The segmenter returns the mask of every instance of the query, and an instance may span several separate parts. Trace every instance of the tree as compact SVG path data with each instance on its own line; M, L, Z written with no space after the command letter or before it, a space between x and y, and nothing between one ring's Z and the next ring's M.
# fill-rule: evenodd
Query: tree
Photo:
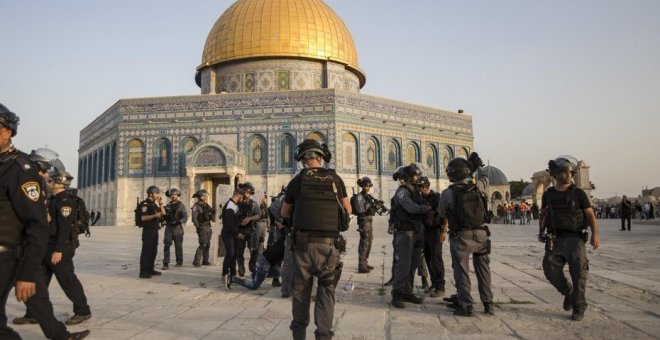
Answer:
M509 181L511 196L512 199L517 198L522 195L522 194L524 187L530 184L530 182L527 182L522 180L516 181Z

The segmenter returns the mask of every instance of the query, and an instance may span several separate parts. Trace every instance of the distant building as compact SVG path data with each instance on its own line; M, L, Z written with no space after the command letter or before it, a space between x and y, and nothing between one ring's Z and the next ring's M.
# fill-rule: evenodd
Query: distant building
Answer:
M479 170L479 174L487 174L490 184L486 191L486 193L489 198L489 209L494 211L498 204L510 201L511 198L509 181L504 173L496 167L488 165Z
M472 117L461 112L451 112L360 94L367 77L358 65L358 54L349 30L331 8L320 0L297 1L271 0L266 7L258 0L238 0L222 14L209 33L194 80L201 88L201 95L128 99L120 99L80 132L78 188L90 208L101 212L101 224L131 224L136 198L144 198L147 186L156 185L164 189L175 187L182 191L184 202L189 203L192 192L201 188L209 190L212 204L224 203L237 182L252 181L260 194L276 194L300 169L294 158L296 145L308 137L327 143L334 156L329 166L337 169L348 187L357 187L356 180L362 176L371 176L375 193L388 198L397 187L390 177L398 166L421 161L426 167L426 174L436 189L444 188L448 183L444 169L449 160L456 156L466 157L473 149ZM392 65L392 72L406 72L411 66L402 61L401 65ZM428 67L436 67L430 59Z

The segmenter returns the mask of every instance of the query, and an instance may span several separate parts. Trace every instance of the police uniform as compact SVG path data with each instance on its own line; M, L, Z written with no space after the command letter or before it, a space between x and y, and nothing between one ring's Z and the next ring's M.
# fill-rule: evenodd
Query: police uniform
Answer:
M258 215L260 216L258 221L254 222L254 228L250 239L251 241L250 252L249 269L253 274L256 270L256 264L258 256L263 253L266 247L264 247L266 238L268 222L268 211L266 203L260 203L257 208L259 212Z
M176 262L177 266L181 266L183 263L183 251L182 247L184 232L183 226L187 220L187 215L185 206L181 201L171 202L166 205L166 226L164 234L164 253L163 264L166 268L170 262L170 247L174 242Z
M471 284L469 276L469 256L473 256L474 269L477 279L481 301L492 309L493 296L491 288L491 274L489 266L490 261L489 257L490 251L489 233L485 227L486 219L486 212L484 207L480 208L484 211L469 211L464 207L458 207L455 200L457 190L466 190L474 186L468 178L456 182L442 192L437 208L439 216L448 220L450 247L455 283L457 291L457 312L466 315L472 315L473 306L473 300L470 293L471 289ZM460 215L462 210L467 215L474 216L479 221L471 221L475 224L471 226L466 225L465 221ZM489 181L487 177L482 177L477 183L477 188L483 192L487 188Z
M244 235L242 238L236 238L236 260L238 267L238 276L244 276L245 272L245 262L244 255L249 241L250 245L250 252L252 249L251 239L254 227L254 222L247 223L249 224L239 226L238 234ZM239 214L242 219L260 214L259 207L253 199L251 198L239 204Z
M288 183L284 201L293 206L292 216L294 252L294 268L292 292L292 309L293 319L290 326L294 339L304 339L306 329L309 323L309 308L314 277L318 278L318 283L314 314L316 329L315 334L318 339L330 339L334 334L332 330L335 300L335 288L341 274L340 252L335 247L335 241L340 234L339 229L341 208L339 204L347 196L343 181L333 169L310 168L303 170Z
M47 221L43 192L43 180L37 173L37 166L30 161L24 153L14 150L0 154L0 217L0 284L0 339L20 339L19 335L7 326L5 308L8 296L16 280L26 282L35 282L37 292L25 302L33 317L38 321L45 336L50 339L67 339L70 335L64 324L55 318L46 283L46 270L43 263L48 243L50 231Z
M150 276L156 272L154 267L157 254L158 238L158 231L160 228L160 221L157 219L146 221L141 221L142 233L142 246L140 260L140 276ZM141 202L139 208L142 216L158 214L161 210L160 207L151 199L148 198Z
M368 271L373 268L368 264L368 260L373 240L373 218L376 212L374 204L375 200L369 193L361 192L356 195L358 195L358 211L354 212L358 215L358 230L360 235L360 239L358 247L359 262L358 264L360 271Z
M424 249L423 253L425 258L431 281L431 287L436 291L445 292L445 275L444 262L442 256L442 242L440 241L441 231L441 222L434 209L424 218ZM433 208L436 207L440 199L440 194L433 191L431 191L427 197L424 197L425 204Z
M549 225L548 230L556 235L553 249L545 252L542 265L544 273L549 282L561 293L567 297L565 309L573 308L574 313L583 314L588 306L585 295L589 264L586 254L586 245L587 222L583 210L592 207L585 192L572 184L566 191L558 191L552 186L542 195L542 209L549 207ZM572 284L568 282L563 272L563 268L568 263Z
M394 242L395 254L393 273L393 288L392 292L393 300L411 301L416 300L413 293L413 284L415 273L421 261L421 257L424 239L423 226L423 217L432 208L422 204L421 196L418 191L408 184L399 186L393 198L392 203L393 210L396 215L393 219L395 226Z
M197 201L192 208L192 219L197 231L199 245L194 256L193 265L200 266L200 260L202 265L210 265L209 256L210 244L212 237L212 222L215 218L213 210L207 202Z

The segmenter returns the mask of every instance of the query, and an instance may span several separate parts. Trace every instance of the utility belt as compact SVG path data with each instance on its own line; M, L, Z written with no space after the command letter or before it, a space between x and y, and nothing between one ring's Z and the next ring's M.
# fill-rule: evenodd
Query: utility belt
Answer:
M560 231L562 230L555 231L555 236L558 238L567 238L574 237L581 238L585 243L589 241L588 240L589 234L587 229L583 229L583 230L579 232L573 231Z
M12 246L4 245L0 245L0 253L13 253L15 259L21 259L23 256L23 246L18 245Z
M456 235L457 233L465 231L469 231L482 230L486 232L488 237L490 237L491 233L488 226L484 224L484 226L469 228L450 228L449 231L449 235L452 236Z
M169 227L175 227L180 226L183 224L180 222L177 222L173 223L167 223L166 226Z
M297 230L293 234L293 241L294 249L300 251L307 251L307 244L314 243L327 244L335 247L340 253L344 253L346 250L346 239L338 233L335 237L329 234L325 235L321 235L317 233L313 232L306 232Z

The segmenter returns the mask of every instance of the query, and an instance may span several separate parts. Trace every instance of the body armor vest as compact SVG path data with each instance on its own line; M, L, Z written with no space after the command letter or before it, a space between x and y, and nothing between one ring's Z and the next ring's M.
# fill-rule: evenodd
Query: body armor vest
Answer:
M399 206L398 201L397 195L395 192L395 196L392 200L392 205L394 213L394 219L396 226L397 230L402 231L408 231L416 229L416 225L413 221L423 220L424 215L412 214L405 210L403 207ZM397 192L400 190L406 190L409 192L411 200L415 203L420 205L423 204L422 198L420 193L416 190L412 190L404 185L405 186L400 186Z
M0 225L0 245L16 246L22 244L23 231L24 227L15 212L8 197L5 192L0 194L0 215L3 219Z
M470 184L453 184L448 187L452 189L454 196L454 208L450 217L450 229L458 230L480 229L487 221L487 214L485 204L482 196L476 185Z
M198 203L194 203L201 209L201 214L200 212L197 216L197 222L200 224L204 224L204 223L212 221L213 215L211 206L209 205L210 204L197 202Z
M581 233L586 227L584 213L578 205L577 198L577 191L573 184L565 193L566 200L558 199L556 195L560 195L564 194L553 189L553 190L548 191L549 196L549 207L550 227L556 232L560 233L564 232L575 233Z
M295 229L303 231L320 231L339 232L339 218L340 211L336 189L336 174L333 170L319 169L308 170L304 169L300 174L300 196L294 201L293 220L293 225Z
M179 223L180 215L179 211L182 203L178 201L174 203L170 202L166 207L166 213L167 211L166 218L165 218L168 225L178 225Z

